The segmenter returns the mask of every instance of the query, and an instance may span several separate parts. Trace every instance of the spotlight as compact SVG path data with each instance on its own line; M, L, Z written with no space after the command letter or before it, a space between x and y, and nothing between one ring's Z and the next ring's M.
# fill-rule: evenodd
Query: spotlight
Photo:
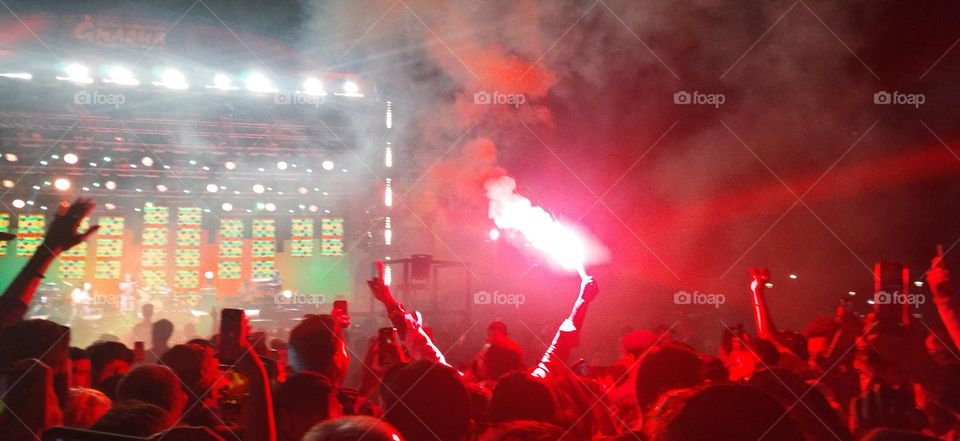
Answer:
M282 293L283 297L284 297L288 299L292 297L293 296L293 292L290 290L283 290Z
M71 186L71 182L68 179L64 178L57 178L54 182L54 186L57 190L64 191L69 190Z
M490 240L495 241L499 239L500 237L500 230L495 228L489 231L489 236Z
M212 193L216 193L219 189L219 188L216 184L212 183L208 184L207 184L206 188L207 192Z
M226 212L229 212L233 210L233 206L232 204L228 202L224 202L221 206L222 210Z
M83 65L74 63L66 66L65 70L66 76L56 76L55 79L63 81L68 81L81 84L91 84L93 81L89 74L89 69Z
M115 204L111 203L106 203L105 206L106 209L112 211L116 209L116 208Z
M259 73L251 73L245 80L246 87L248 91L258 93L274 93L278 91L272 84L269 78Z
M165 87L170 89L181 90L189 89L189 85L186 82L184 74L178 70L172 68L168 68L163 70L160 77L160 82L155 82L154 85Z
M151 167L154 163L154 159L152 157L148 156L144 156L141 160L141 164L147 167Z
M214 273L211 271L206 271L204 274L205 279L210 280L212 280L214 277Z
M350 96L363 96L359 93L360 89L357 83L349 80L343 83L343 88L345 95Z
M12 79L29 80L33 78L32 74L23 72L9 72L7 73L0 73L0 77L10 78Z
M77 163L79 159L77 155L73 153L68 153L63 156L64 163L65 162L72 165Z
M272 212L276 210L276 205L273 203L266 203L264 206L264 207L268 212Z
M773 288L774 284L769 282L767 282L766 284L765 282L765 287L768 288Z
M301 194L305 194L308 193L308 189L305 187L299 187L297 191Z
M25 203L23 200L19 199L15 199L12 203L13 207L18 208L24 208L26 204Z
M12 188L15 186L15 182L9 179L4 179L2 182L2 186L5 188Z
M141 83L135 78L133 72L128 68L120 66L112 66L108 72L109 78L104 80L105 83L110 83L127 86L136 86Z
M856 292L854 291L849 291L848 294L850 296L855 296L856 294Z
M304 87L304 93L309 95L320 96L327 95L320 80L316 78L309 78L305 80L303 87Z
M213 80L214 84L211 86L207 86L205 87L218 89L222 91L237 90L238 88L232 85L232 81L230 77L224 74L216 74Z
M917 281L915 281L914 284L917 287L922 287L924 284L924 282L919 280Z
M282 170L286 170L288 167L288 163L284 161L278 161L276 165L277 169Z
M168 191L168 187L166 185L162 184L158 184L157 183L156 188L159 192L164 192Z
M319 208L315 205L309 205L308 210L311 212L316 212L318 209Z
M329 160L326 160L322 162L322 167L323 169L328 171L333 170L335 166L334 162Z
M236 163L232 161L227 161L226 163L225 161L224 167L228 170L234 170L236 167Z
M117 188L117 185L115 181L109 180L104 183L105 187L109 190L113 190Z
M16 154L12 153L6 153L3 158L9 162L16 162L18 161L18 157Z
M790 274L788 277L791 279L797 279L797 275L795 274Z
M261 184L255 184L252 189L255 193L260 194L264 193L265 189L265 187Z

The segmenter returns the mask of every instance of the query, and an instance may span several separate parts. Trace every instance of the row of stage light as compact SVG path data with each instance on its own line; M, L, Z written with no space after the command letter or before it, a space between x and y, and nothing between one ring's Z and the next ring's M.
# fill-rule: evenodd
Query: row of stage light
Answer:
M285 212L289 214L304 213L317 213L330 214L333 212L329 209L321 209L317 204L298 204L293 208L288 208L284 209L273 202L258 202L246 204L237 204L229 202L222 202L219 207L221 211L226 213L235 212L244 212L248 214L261 213L281 213ZM4 204L0 204L0 212L3 208L22 209L26 209L31 211L38 208L39 210L46 211L51 208L49 206L40 204L30 198L26 200L18 198L12 200L9 207ZM117 210L118 206L115 203L107 202L102 205L106 210L111 211ZM206 204L199 204L204 207L203 211L210 214L213 210ZM142 212L141 208L138 206L132 209L136 212ZM240 205L245 206L249 208L241 208ZM57 208L55 203L53 208Z
M241 84L246 91L261 94L277 93L281 91L268 76L259 72L248 72L241 76L241 81L237 82L230 76L224 73L215 74L208 84L202 84L201 88L227 92L241 90ZM365 97L356 81L344 80L337 91L329 90L322 80L316 77L307 77L302 83L299 89L293 92L311 96L325 96L331 93L336 96L355 97ZM143 83L130 68L120 65L106 65L100 69L103 75L99 80L104 84L126 87L134 87L143 85ZM157 69L150 83L154 86L172 90L186 90L192 87L184 73L174 68ZM97 80L93 75L89 67L80 63L69 63L55 76L55 80L82 85L94 84ZM0 77L21 80L33 80L34 74L27 72L0 72Z

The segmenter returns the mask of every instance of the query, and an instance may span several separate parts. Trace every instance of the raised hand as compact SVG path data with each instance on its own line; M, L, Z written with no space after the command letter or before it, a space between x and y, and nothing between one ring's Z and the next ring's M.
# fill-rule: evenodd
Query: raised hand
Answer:
M952 281L950 277L950 273L945 264L942 254L932 258L931 267L927 274L927 281L933 294L938 297L944 296L948 296L954 291Z
M751 291L755 291L761 286L765 285L770 279L770 274L769 269L765 268L750 268L750 273L752 278L750 286Z
M599 288L597 282L593 280L592 276L588 276L582 279L581 290L581 298L586 301L592 301L598 296L599 292Z
M91 226L85 233L79 233L78 229L83 219L87 217L96 206L92 199L86 198L78 198L74 203L69 205L64 202L60 207L54 220L48 229L42 246L55 254L68 250L82 242L98 230L100 225Z

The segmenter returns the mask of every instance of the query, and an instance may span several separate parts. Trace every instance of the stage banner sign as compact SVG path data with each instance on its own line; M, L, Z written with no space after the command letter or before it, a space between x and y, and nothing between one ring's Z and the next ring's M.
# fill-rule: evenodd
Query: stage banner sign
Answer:
M32 215L22 214L18 216L17 241L17 257L32 257L36 250L42 242L44 233L45 223L45 219L43 215L37 214Z
M64 279L86 279L86 261L89 249L87 241L83 241L69 250L62 253L59 260L60 277ZM84 218L81 222L78 232L82 233L87 231L89 227L89 218Z
M120 216L107 216L99 218L98 223L100 226L96 236L96 250L95 279L119 279L121 275L121 261L123 246L123 240L124 218Z
M10 213L0 213L0 231L5 233L9 232L10 224ZM2 241L4 242L0 242L0 257L5 256L7 251L7 241Z
M202 215L202 209L198 207L179 207L177 211L176 250L175 264L176 269L175 288L180 289L194 289L199 288L199 277Z
M272 277L274 272L275 248L275 221L271 218L255 218L253 221L252 236L252 277L255 279Z
M310 218L296 218L292 218L290 250L291 256L296 257L313 257L314 243L314 219Z
M344 218L321 218L321 256L342 256L344 253L344 244L343 240L344 234Z
M241 278L241 262L243 250L243 244L244 224L241 219L231 218L225 218L220 221L219 232L219 244L218 277L222 279L236 280Z
M169 213L169 208L156 206L152 204L147 204L144 209L142 245L142 258L141 262L143 283L146 287L151 288L166 286L167 274L167 256Z

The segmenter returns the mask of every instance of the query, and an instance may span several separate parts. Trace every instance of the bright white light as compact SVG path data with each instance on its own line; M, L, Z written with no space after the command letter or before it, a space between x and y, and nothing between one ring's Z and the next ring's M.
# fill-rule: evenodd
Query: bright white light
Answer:
M106 203L105 206L106 209L112 211L116 209L116 208L115 204L111 203Z
M305 187L299 187L297 191L301 194L305 194L308 193L309 190Z
M20 72L11 72L9 73L0 73L0 77L15 79L28 80L32 79L32 74L28 73Z
M289 299L290 298L293 296L293 292L290 290L283 290L282 292L282 296Z
M303 87L304 87L304 93L311 95L318 96L327 95L323 88L322 82L316 78L309 78L305 80Z
M105 187L109 190L113 190L117 188L117 185L115 181L109 180L105 182Z
M288 167L288 163L284 161L278 161L276 165L277 169L282 170L286 170Z
M224 202L221 206L222 210L226 212L229 212L233 210L233 206L232 204L228 202Z
M9 162L17 162L19 158L16 154L12 153L6 153L3 158Z
M495 241L499 239L500 237L500 230L495 228L494 228L489 231L489 236L490 240Z
M168 187L166 185L162 184L157 184L156 189L161 192L164 192L168 191Z
M155 82L154 85L160 86L177 90L184 90L189 88L189 84L187 84L184 74L177 69L167 68L161 72L160 82Z
M387 168L388 168L392 167L393 163L392 147L388 146L387 146L385 150L385 156L384 163Z
M128 68L120 66L112 66L108 72L109 78L104 80L104 82L127 86L136 86L141 83L135 78L133 72Z
M255 184L252 188L254 192L259 194L264 193L265 189L265 187L261 184Z
M359 94L360 88L355 82L351 81L346 81L343 85L343 89L346 95L351 96L363 96Z
M318 209L319 208L315 205L309 205L308 208L309 211L312 212L316 212Z
M89 69L83 65L74 63L68 65L65 69L66 76L57 76L56 80L68 81L83 84L91 84L93 81L89 74Z
M72 165L77 163L79 159L77 155L73 153L68 153L63 156L64 163L65 162Z
M232 85L232 81L230 77L224 74L215 75L213 80L214 84L206 86L208 88L213 88L218 89L223 91L236 90L239 88Z
M214 273L211 271L206 271L204 274L204 278L208 280L212 280L214 277Z
M54 182L54 186L57 190L64 191L69 190L71 186L71 182L68 179L64 178L57 178Z
M216 193L219 189L218 185L213 183L209 183L211 184L207 184L206 188L207 192L212 193Z
M774 284L769 282L767 282L766 284L765 282L765 287L768 288L773 288Z
M148 156L144 156L141 160L141 164L147 167L151 167L154 163L154 159L152 157Z
M855 296L856 294L856 292L854 291L849 291L848 294L850 296Z
M15 182L9 179L4 179L2 182L2 186L5 188L12 188L15 186Z
M232 161L226 161L224 165L227 170L234 170L236 167L236 163Z
M795 274L790 274L788 277L791 279L797 279L797 275Z
M386 178L385 190L384 195L384 204L387 208L392 206L392 197L393 195L391 182L391 178Z
M264 206L264 207L267 211L272 212L276 210L276 205L273 203L266 203Z
M329 160L326 160L322 162L322 167L323 169L328 171L333 170L335 166L334 162Z
M12 203L12 205L16 208L24 208L26 204L25 203L23 200L19 199L15 199Z
M247 90L256 93L273 93L278 91L272 84L269 78L259 73L252 73L247 77L245 82Z
M918 280L919 281L915 281L914 284L917 287L921 287L925 284L923 282Z

